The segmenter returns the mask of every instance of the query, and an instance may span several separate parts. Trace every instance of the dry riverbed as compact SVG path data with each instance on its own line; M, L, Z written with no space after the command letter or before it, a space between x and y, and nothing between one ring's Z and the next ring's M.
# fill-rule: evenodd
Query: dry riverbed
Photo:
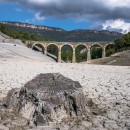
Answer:
M20 54L17 58L17 55L11 58L9 52L13 53L4 49L3 50L3 54L2 54L1 50L0 57L0 99L2 100L12 88L19 88L23 86L26 82L32 79L37 75L41 73L59 73L75 81L79 81L83 88L82 88L85 95L89 97L98 107L104 111L105 111L105 114L97 113L90 119L88 129L93 130L130 130L130 66L108 66L98 65L76 64L60 64L52 62L44 62L40 60L36 60L31 58L26 58L21 56L21 60L20 58ZM75 127L75 130L82 130L83 128L84 127L77 129ZM3 55L5 53L9 55Z

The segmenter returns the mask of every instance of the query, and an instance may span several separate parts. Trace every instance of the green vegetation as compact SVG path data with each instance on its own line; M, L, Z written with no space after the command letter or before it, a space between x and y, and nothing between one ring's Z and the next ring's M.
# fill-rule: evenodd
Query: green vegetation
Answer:
M77 63L82 62L87 60L87 52L82 53L78 50L76 50L76 62L79 62Z
M61 50L62 50L61 53L61 59L66 62L68 63L72 62L72 54L73 56L72 48L68 45L66 45L62 47Z
M94 46L91 50L91 59L103 58L102 57L102 48L97 46L95 48Z
M108 45L106 49L106 57L108 57L115 53L116 53L115 46L113 45Z
M42 37L50 39L54 41L61 42L88 42L109 41L113 41L118 38L122 36L122 34L117 32L112 32L105 30L98 31L96 30L76 30L68 31L61 29L60 28L60 32L59 30L58 32L59 28L50 27L42 26L36 26L39 28L33 28L20 26L16 26L16 23L20 24L20 25L24 24L22 25L29 25L25 23L14 22L7 22L6 25L10 28L14 30L30 33L28 34L34 34L38 37ZM47 29L40 29L41 27L45 27Z
M79 62L77 63L82 62L87 60L87 50L84 49L86 49L85 46L81 45L80 45L76 48L75 52L76 56L76 62Z
M55 45L51 45L47 48L47 52L48 52L56 56L58 56L58 49Z
M6 25L5 25L1 23L0 24L0 28L1 32L2 32L7 35L15 39L19 39L23 41L21 42L25 43L26 40L43 41L50 41L50 39L41 37L39 37L36 35L32 33L29 33L25 31L19 31L11 28Z
M130 50L130 32L127 34L126 34L119 38L114 41L115 44L113 45L108 45L106 49L106 56L109 56L117 52L128 50ZM101 57L101 53L100 48L97 48L93 50L92 53L92 59L95 59L97 55L97 58Z
M63 61L68 62L72 62L72 52L73 51L69 50L64 51L66 50L62 51L61 56Z
M120 38L119 37L116 41L115 39L115 48L116 52L127 50L130 50L130 31L129 33L124 35Z

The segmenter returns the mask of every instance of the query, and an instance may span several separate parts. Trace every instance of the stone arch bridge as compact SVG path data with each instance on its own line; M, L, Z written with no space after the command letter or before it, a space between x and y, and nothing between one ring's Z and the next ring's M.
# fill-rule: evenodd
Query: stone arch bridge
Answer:
M47 55L47 48L51 45L53 45L57 47L58 51L58 56L57 58L59 63L61 63L61 50L63 46L67 46L66 45L71 47L73 51L72 59L72 63L75 63L76 61L75 51L77 47L81 45L85 47L87 50L87 60L89 60L90 62L91 58L91 48L96 45L102 48L102 57L105 57L106 55L106 47L109 45L114 45L114 43L112 42L79 42L81 43L77 42L49 42L33 41L28 41L27 40L26 45L32 48L37 45L43 46L42 47L44 50L44 54Z

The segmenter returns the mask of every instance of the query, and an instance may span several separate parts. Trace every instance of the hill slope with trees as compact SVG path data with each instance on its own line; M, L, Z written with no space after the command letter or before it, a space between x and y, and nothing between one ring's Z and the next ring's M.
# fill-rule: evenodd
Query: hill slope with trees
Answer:
M15 39L19 39L22 40L23 43L27 40L42 41L49 41L50 39L37 36L37 35L32 32L33 33L29 33L25 31L22 31L19 29L12 28L6 25L7 24L0 23L0 31L5 34Z
M33 34L40 38L44 38L49 39L56 41L63 42L88 42L105 41L113 41L121 36L122 36L122 34L117 32L112 32L105 30L97 31L99 30L75 30L69 31L63 30L65 29L51 27L43 26L34 25L25 23L15 22L1 22L10 28L16 31L20 31L25 32L29 34Z

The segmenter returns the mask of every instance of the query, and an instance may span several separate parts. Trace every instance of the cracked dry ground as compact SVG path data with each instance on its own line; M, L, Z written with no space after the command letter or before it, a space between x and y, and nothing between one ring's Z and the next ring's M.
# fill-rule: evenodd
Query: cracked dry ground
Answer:
M19 87L23 86L26 82L30 80L38 74L43 73L60 73L65 76L73 80L77 81L81 82L80 83L83 87L84 94L88 97L92 99L92 100L98 107L104 111L104 112L101 113L97 111L98 112L93 113L93 115L89 117L89 125L88 129L93 130L130 130L130 67L107 66L94 65L76 64L65 64L47 63L27 61L19 61L11 60L13 61L3 60L5 61L0 61L0 97L1 99L6 96L7 92L13 88ZM79 129L77 130L83 129L83 127L78 127L80 128L75 127L75 129ZM81 124L84 125L84 123Z

